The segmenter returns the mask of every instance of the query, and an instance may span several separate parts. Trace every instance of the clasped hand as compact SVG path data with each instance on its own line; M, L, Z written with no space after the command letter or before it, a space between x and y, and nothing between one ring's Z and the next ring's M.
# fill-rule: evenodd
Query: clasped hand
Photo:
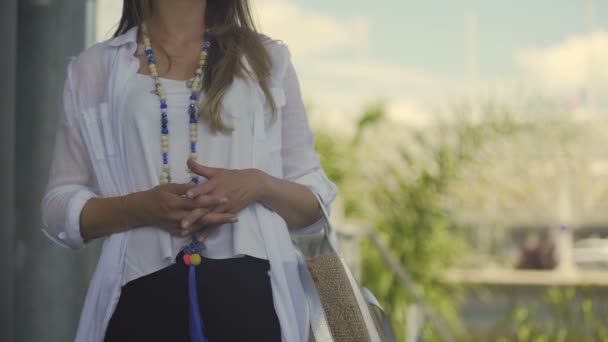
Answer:
M234 170L209 167L198 164L193 160L188 160L188 166L192 172L208 180L198 185L191 183L161 185L149 191L156 192L157 203L154 223L158 224L163 228L173 234L184 236L195 234L201 242L218 227L227 223L233 223L238 221L237 213L259 199L261 194L264 181L264 174L261 170L252 169ZM154 208L148 212L154 212Z

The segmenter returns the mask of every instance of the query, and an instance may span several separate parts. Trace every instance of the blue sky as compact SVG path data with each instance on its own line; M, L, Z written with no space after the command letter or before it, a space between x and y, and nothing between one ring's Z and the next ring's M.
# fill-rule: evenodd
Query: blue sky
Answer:
M476 13L478 18L480 74L490 77L504 76L517 71L517 66L513 63L512 54L518 50L541 47L555 43L569 35L585 33L588 29L585 20L587 9L585 0L529 0L495 1L451 0L437 1L383 0L379 1L317 0L298 0L298 4L305 8L326 13L336 18L354 16L368 17L370 21L370 57L382 61L402 63L455 77L466 77L466 42L465 17L466 13ZM595 26L605 26L608 22L608 2L595 1Z

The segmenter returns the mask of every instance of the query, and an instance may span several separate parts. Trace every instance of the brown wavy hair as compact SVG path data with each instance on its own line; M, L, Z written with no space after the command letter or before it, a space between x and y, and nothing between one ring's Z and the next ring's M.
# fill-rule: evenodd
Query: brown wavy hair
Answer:
M207 94L206 100L200 105L199 116L208 121L210 129L214 132L218 131L227 132L231 130L221 119L220 112L223 98L228 88L236 77L243 78L249 76L257 79L270 105L275 119L277 108L269 87L269 82L272 66L272 62L263 40L268 39L258 33L253 19L250 5L248 0L207 0L206 16L205 21L208 28L207 36L212 42L204 72L205 75L202 88ZM123 0L123 12L116 31L114 37L121 35L136 26L141 27L142 23L148 18L154 9L151 0ZM246 56L254 75L249 75L242 61L242 56Z

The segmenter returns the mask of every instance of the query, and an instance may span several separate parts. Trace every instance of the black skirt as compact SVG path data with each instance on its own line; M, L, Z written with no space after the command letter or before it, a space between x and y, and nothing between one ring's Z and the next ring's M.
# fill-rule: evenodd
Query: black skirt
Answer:
M269 272L269 261L246 256L248 257L217 260L204 258L196 271L199 301L207 339L211 342L265 341L266 342L281 341L280 325L274 307ZM132 281L123 286L119 301L106 332L105 342L134 341L189 342L188 266L183 264L180 254L176 259L176 264Z

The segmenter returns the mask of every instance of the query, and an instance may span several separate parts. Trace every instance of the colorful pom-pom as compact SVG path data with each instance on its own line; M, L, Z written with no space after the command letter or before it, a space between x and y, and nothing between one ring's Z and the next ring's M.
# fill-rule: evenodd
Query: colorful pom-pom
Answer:
M191 263L191 256L188 254L184 254L183 256L183 260L185 265L190 265Z
M191 265L197 266L201 264L202 259L200 255L198 254L193 254L191 255L190 256L190 261Z

